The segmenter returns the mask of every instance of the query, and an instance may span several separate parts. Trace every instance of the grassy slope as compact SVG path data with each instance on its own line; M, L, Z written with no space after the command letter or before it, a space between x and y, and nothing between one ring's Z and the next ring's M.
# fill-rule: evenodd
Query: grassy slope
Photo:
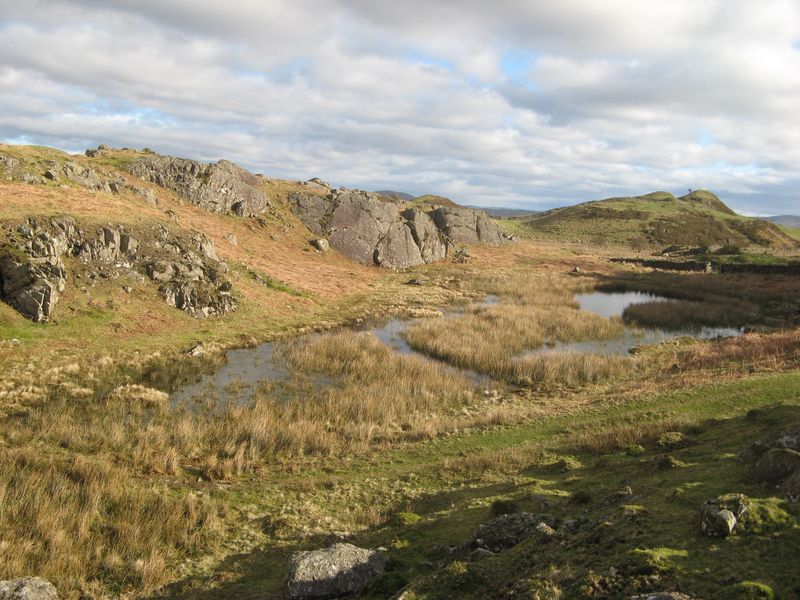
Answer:
M638 197L609 199L560 208L526 218L504 220L500 223L509 232L523 237L592 243L663 247L674 244L699 246L703 245L732 244L744 247L755 246L776 250L797 249L796 241L775 225L735 214L712 194L701 190L680 198L662 191Z
M800 375L793 373L763 376L636 398L615 404L600 405L518 426L438 439L322 470L274 480L266 497L262 485L236 490L252 508L263 504L269 496L317 507L317 520L341 511L343 502L375 505L381 525L354 537L354 544L387 547L393 569L364 596L383 599L410 582L417 598L495 598L514 587L536 589L536 581L553 580L569 598L628 598L612 588L592 595L579 592L581 585L591 581L590 573L607 576L610 568L640 568L658 575L663 584L640 583L643 589L683 589L702 594L740 580L759 580L790 596L800 583L793 561L800 548L799 507L775 499L771 490L745 483L746 464L735 457L738 451L780 426L800 422ZM514 501L521 510L551 513L564 519L582 516L603 522L591 535L579 534L566 547L554 542L542 549L530 540L486 562L438 568L434 565L445 556L442 548L466 542L477 526L493 517L489 506L497 500ZM277 539L257 551L231 558L215 575L220 584L208 590L206 580L188 579L169 591L182 598L280 597L285 566L293 547ZM721 542L700 536L696 514L702 501L732 491L747 493L765 511L763 526ZM619 450L597 454L575 447L586 440L586 434L620 429L620 425L630 427L630 443L642 443L647 451L635 455ZM666 471L654 467L667 452L642 433L677 428L687 432L694 445L668 453L686 465ZM632 508L602 506L602 499L626 484L633 487ZM776 405L753 418L742 418L752 409ZM586 505L569 500L580 492L592 498ZM568 471L553 466L564 458L572 466ZM311 548L322 540L307 540Z
M313 251L308 242L312 236L287 208L286 197L296 186L292 182L265 179L262 187L276 207L262 221L208 213L186 202L169 191L123 173L135 186L152 188L157 194L159 207L151 206L134 194L108 195L65 182L29 185L8 181L0 172L0 221L17 222L28 215L72 215L81 223L118 223L140 226L163 225L170 228L202 231L213 240L218 255L229 264L240 309L224 319L198 321L164 304L152 283L135 284L133 294L125 294L121 288L131 282L101 282L84 295L71 284L62 296L51 323L44 326L29 322L7 305L0 303L0 340L15 338L25 341L28 352L56 350L107 351L111 349L144 350L187 345L202 340L213 339L240 344L242 336L265 338L286 330L337 323L401 305L443 302L440 289L405 287L403 275L360 265L333 252L323 254ZM116 173L121 164L137 155L133 152L121 152L95 159L70 155L48 148L1 145L0 150L19 159L32 172L44 172L49 161L72 160L106 174ZM271 289L256 282L249 271L265 274L279 283ZM226 239L230 233L238 238L235 246ZM6 350L0 346L0 360Z

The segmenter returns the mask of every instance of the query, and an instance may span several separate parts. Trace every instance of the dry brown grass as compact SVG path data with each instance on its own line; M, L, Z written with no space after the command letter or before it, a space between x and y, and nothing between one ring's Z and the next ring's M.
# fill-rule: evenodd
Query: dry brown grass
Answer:
M611 453L637 445L648 446L657 441L664 433L676 431L683 429L691 423L688 419L674 417L651 422L633 421L623 419L613 424L597 425L574 432L568 437L568 444L580 450L597 454Z
M487 306L476 304L468 306L463 315L434 322L423 322L410 327L403 336L416 349L460 367L516 383L548 387L589 383L623 373L630 359L568 353L543 353L539 355L522 355L524 351L534 350L550 342L567 342L591 339L608 339L622 335L624 327L620 319L608 319L579 309L574 299L575 283L561 274L518 271L497 277L476 279L474 284L478 290L503 297L502 303Z
M751 372L755 370L770 371L797 368L800 364L800 329L769 334L753 333L717 341L713 343L697 343L687 347L676 348L669 357L664 357L658 362L661 372L713 370L722 369L735 372Z
M43 453L32 448L0 450L0 521L2 525L2 542L0 546L0 570L6 578L42 573L64 590L104 591L102 581L118 581L126 588L132 587L146 593L165 581L167 560L207 547L217 531L216 509L212 503L193 494L174 495L156 485L137 483L126 470L114 465L108 457L62 456Z

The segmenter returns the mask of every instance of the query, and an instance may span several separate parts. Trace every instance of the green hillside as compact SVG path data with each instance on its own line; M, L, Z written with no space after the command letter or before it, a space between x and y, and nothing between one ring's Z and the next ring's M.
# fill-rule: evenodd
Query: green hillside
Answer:
M506 220L501 223L507 231L522 237L599 244L620 244L643 248L675 245L698 246L733 245L745 248L754 247L775 250L790 250L798 248L798 241L781 228L767 221L738 215L710 191L698 190L678 198L667 192L657 192L635 197L613 198L560 208L523 218Z

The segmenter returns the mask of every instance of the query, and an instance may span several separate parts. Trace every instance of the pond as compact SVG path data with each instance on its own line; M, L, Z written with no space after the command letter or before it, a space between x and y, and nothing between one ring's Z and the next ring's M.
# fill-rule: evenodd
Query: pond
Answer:
M242 404L251 398L258 386L266 382L279 383L289 381L293 374L284 361L275 356L276 342L267 342L252 348L235 349L227 352L225 363L214 373L193 384L185 386L172 394L171 401L175 404L197 397L208 396L222 400L228 397ZM609 355L626 355L639 346L657 344L667 340L685 336L706 339L739 335L742 330L722 327L706 327L673 331L654 329L636 329L626 326L623 335L615 339L598 341L558 342L527 351L523 354L537 354L545 352L570 352ZM396 318L386 321L370 321L350 328L354 330L369 333L394 350L404 355L415 355L455 370L471 379L476 384L486 383L489 377L472 371L458 369L413 350L403 337L403 332L416 320L405 318ZM638 303L653 301L670 301L666 297L638 292L608 293L603 291L575 295L581 310L591 311L608 318L621 316L627 306ZM310 378L315 386L333 385L333 381L321 374ZM501 301L497 296L488 295L480 302L484 305L496 305ZM443 318L455 318L462 314L461 308L443 311Z
M288 381L292 376L292 372L286 362L275 355L277 342L266 342L252 348L233 349L226 352L226 361L217 371L195 383L182 387L171 394L171 402L175 405L198 397L207 396L221 400L229 397L239 403L247 402L252 397L259 385L269 382L276 383ZM365 323L348 327L352 330L371 334L387 346L402 354L419 356L427 360L434 361L464 375L478 385L489 378L473 371L459 369L425 355L411 348L401 335L416 320L409 318L395 318L387 321L369 320ZM317 375L312 378L314 385L325 386L334 383L327 376ZM443 318L452 318L464 313L461 308L443 311ZM479 302L484 305L498 304L498 296L488 295ZM300 338L311 336L321 334L309 334Z
M689 327L676 330L652 329L636 329L626 326L622 336L609 340L593 340L567 343L557 342L532 351L531 353L552 352L565 352L588 353L606 355L626 355L639 346L658 344L665 341L682 337L691 337L701 339L736 336L742 333L742 329L727 327ZM626 308L634 304L655 301L675 301L666 297L642 292L621 292L617 293L597 291L575 295L581 309L599 314L607 318L621 317Z

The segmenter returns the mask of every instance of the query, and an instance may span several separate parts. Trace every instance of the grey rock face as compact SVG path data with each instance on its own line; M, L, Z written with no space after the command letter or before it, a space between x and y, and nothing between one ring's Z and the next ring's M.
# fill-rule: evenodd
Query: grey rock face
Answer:
M417 209L406 209L402 214L410 230L415 242L419 249L422 260L426 263L432 262L444 259L447 254L447 246L444 238L434 222L429 215L422 211Z
M241 216L253 216L262 212L269 206L266 194L258 188L258 180L256 176L232 162L223 160L213 164L206 164L191 160L165 156L153 155L139 158L128 165L128 171L138 177L174 191L194 204L212 212L223 213L231 213Z
M305 600L335 598L355 593L362 589L373 580L383 575L387 561L386 555L380 550L363 549L348 543L336 543L329 548L295 553L290 563L285 598L292 600Z
M725 537L733 533L738 524L748 513L750 504L749 500L744 494L727 494L714 500L708 501L703 504L700 511L700 521L702 533L710 537Z
M227 265L218 260L211 240L201 233L194 234L187 240L170 233L164 228L140 234L156 237L145 247L140 241L140 237L120 226L111 225L91 231L80 230L71 218L31 219L7 232L8 243L0 249L0 297L29 319L38 322L48 321L61 293L65 288L67 276L62 258L68 253L88 266L99 267L101 277L114 277L120 274L142 272L159 285L159 292L169 304L199 318L220 315L235 309L236 305L230 293L231 284L221 276L227 272Z
M57 600L58 596L56 588L49 582L39 577L26 577L17 579L7 580L0 581L0 600Z
M401 211L397 203L381 200L377 194L355 190L333 190L324 197L307 193L296 193L290 196L293 211L312 232L321 236L327 236L332 247L345 256L364 264L375 264L392 268L403 268L442 259L448 254L445 240L433 222L424 212L416 210Z
M498 245L502 243L504 238L496 224L483 212L460 207L439 207L431 211L430 215L436 225L448 239L453 242L468 243L472 244L481 243L492 245Z

